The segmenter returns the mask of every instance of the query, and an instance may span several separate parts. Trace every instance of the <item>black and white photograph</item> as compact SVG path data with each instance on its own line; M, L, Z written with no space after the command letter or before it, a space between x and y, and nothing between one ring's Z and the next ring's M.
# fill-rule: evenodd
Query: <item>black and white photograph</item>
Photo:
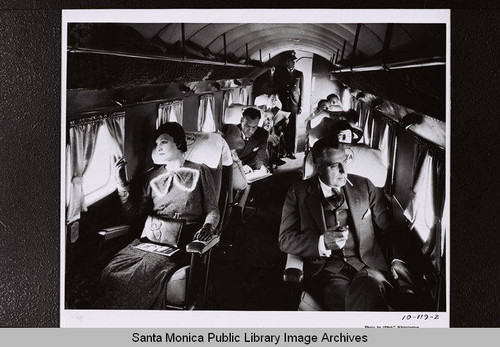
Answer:
M450 139L450 13L446 10L261 10L66 10L62 11L61 175L61 327L431 327L449 327Z

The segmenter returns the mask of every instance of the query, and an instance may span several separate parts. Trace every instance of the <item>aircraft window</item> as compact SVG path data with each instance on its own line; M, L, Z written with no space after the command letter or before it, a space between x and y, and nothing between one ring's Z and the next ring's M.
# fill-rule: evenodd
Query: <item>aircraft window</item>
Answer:
M183 119L183 100L177 100L175 101L167 102L159 105L158 110L158 114L156 124L156 128L163 124L167 122L176 122L182 125Z
M202 95L200 98L199 108L198 115L198 131L205 132L216 132L215 116L214 118L215 112L215 99L213 94L209 94L207 95Z
M88 167L83 176L82 183L82 187L86 204L89 205L110 194L116 189L116 185L112 178L113 155L111 151L115 142L112 138L105 124L102 124L99 128L96 141L94 153L91 162Z

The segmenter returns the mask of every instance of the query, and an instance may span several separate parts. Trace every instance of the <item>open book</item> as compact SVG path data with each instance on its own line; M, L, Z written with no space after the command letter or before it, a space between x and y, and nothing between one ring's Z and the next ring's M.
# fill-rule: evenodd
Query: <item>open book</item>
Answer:
M152 253L154 253L162 255L169 257L176 253L180 249L168 246L149 243L141 243L138 245L133 247L135 248L144 251Z
M284 119L288 119L290 115L291 112L288 112L280 110L274 115L274 124L276 124L283 120Z
M246 179L249 184L259 180L260 180L273 175L269 172L265 172L260 170L255 170L251 172L246 174L245 175Z

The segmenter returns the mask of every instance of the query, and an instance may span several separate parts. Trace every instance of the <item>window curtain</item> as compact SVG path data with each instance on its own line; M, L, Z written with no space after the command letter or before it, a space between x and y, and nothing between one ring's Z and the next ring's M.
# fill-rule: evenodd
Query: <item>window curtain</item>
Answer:
M66 146L65 151L66 159L66 163L65 190L65 199L66 209L68 208L70 199L69 200L70 194L72 173L70 161L71 156L70 155L70 147L69 142L68 140Z
M233 101L234 99L234 90L226 90L223 95L222 115L221 119L223 124L225 123L226 111L227 107L234 103Z
M383 131L380 139L379 148L381 150L383 163L388 169L388 173L386 182L385 189L388 194L392 195L392 175L395 157L396 139L396 126L392 122L387 120L386 118L382 118L382 127Z
M370 109L363 101L359 100L358 101L358 113L359 115L358 126L363 127L366 123L368 116L369 118L370 113Z
M444 243L446 229L443 226L443 221L445 202L445 163L442 151L424 146L420 145L420 158L416 178L412 189L413 193L413 197L404 212L405 216L409 219L412 224L412 228L416 230L423 242L422 249L423 254L429 257L435 269L439 274L442 270L442 257L444 249Z
M68 177L72 177L69 185L66 220L68 224L72 223L80 219L80 215L82 211L87 211L82 184L83 175L91 162L94 153L97 136L99 129L103 126L107 127L113 139L114 146L110 149L110 154L119 157L123 156L124 138L124 112L120 112L109 115L104 115L87 118L70 123L69 136L69 148L67 162ZM79 237L72 237L72 243Z
M354 107L353 108L358 114L359 116L361 112L361 104L362 104L361 100L357 99L354 96L353 99L353 103Z
M159 128L159 126L167 122L176 122L182 125L183 117L183 100L175 100L177 101L167 102L159 105L157 118L156 123L156 128Z
M411 223L413 228L417 231L424 244L429 241L430 233L435 221L435 211L433 197L433 192L432 157L425 152L424 158L419 170L417 172L416 179L412 189L413 197L406 209L404 213Z
M224 91L223 100L222 121L223 123L225 122L225 118L226 112L227 107L235 103L238 103L238 97L235 97L236 93L237 92L233 89L229 90Z
M389 125L385 123L382 127L382 134L380 138L379 147L382 153L382 157L383 163L386 167L389 167L391 154L390 149L390 142Z
M216 130L215 120L214 116L215 112L215 99L213 95L204 95L200 97L199 109L198 114L198 131L205 132L215 132Z
M111 136L114 141L112 141L112 148L110 148L111 153L110 154L117 158L123 157L124 153L124 144L125 122L125 118L122 114L117 116L115 116L108 118L104 119L104 124L106 124L108 130Z
M71 181L69 193L69 199L67 213L67 222L68 224L80 219L80 212L87 210L83 192L82 182L83 176L93 156L99 128L102 124L101 120L88 123L71 126L69 130L70 134L70 157L69 157L71 173Z
M384 128L384 123L382 122L380 114L379 113L378 115L376 111L373 111L373 117L371 131L371 147L377 149L381 149L381 145L383 132Z
M368 111L364 122L363 131L363 141L366 145L370 146L371 140L371 121L372 121L370 112Z
M370 135L370 139L369 144L371 148L375 148L378 149L378 144L376 144L376 139L377 141L375 134L376 122L372 111L371 115L371 119L369 127Z
M424 252L430 253L431 260L436 270L440 273L445 270L441 266L443 266L442 259L444 252L444 244L446 237L446 233L448 226L448 220L446 194L445 187L446 189L445 179L446 175L445 168L445 159L443 151L430 151L430 154L433 158L433 175L435 184L434 189L434 205L437 218L432 242L427 245L427 248L424 248Z
M449 211L449 200L447 199L446 198L443 207L443 212L441 220L441 228L440 249L440 254L442 257L445 253L446 235L448 231L450 219L449 221L449 215L447 211Z

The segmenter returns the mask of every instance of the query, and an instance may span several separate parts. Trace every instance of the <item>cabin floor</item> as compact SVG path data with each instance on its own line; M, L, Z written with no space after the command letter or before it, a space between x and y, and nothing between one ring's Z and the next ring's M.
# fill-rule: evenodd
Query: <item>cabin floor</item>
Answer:
M271 177L253 183L250 194L248 203L241 219L236 212L222 238L228 243L232 243L231 247L220 246L213 255L213 265L212 282L214 286L214 294L213 309L232 310L288 310L288 291L283 280L283 273L287 256L278 249L278 237L282 208L288 188L293 183L301 179L301 167L303 162L304 154L298 153L295 160L285 158L286 164L278 168Z

